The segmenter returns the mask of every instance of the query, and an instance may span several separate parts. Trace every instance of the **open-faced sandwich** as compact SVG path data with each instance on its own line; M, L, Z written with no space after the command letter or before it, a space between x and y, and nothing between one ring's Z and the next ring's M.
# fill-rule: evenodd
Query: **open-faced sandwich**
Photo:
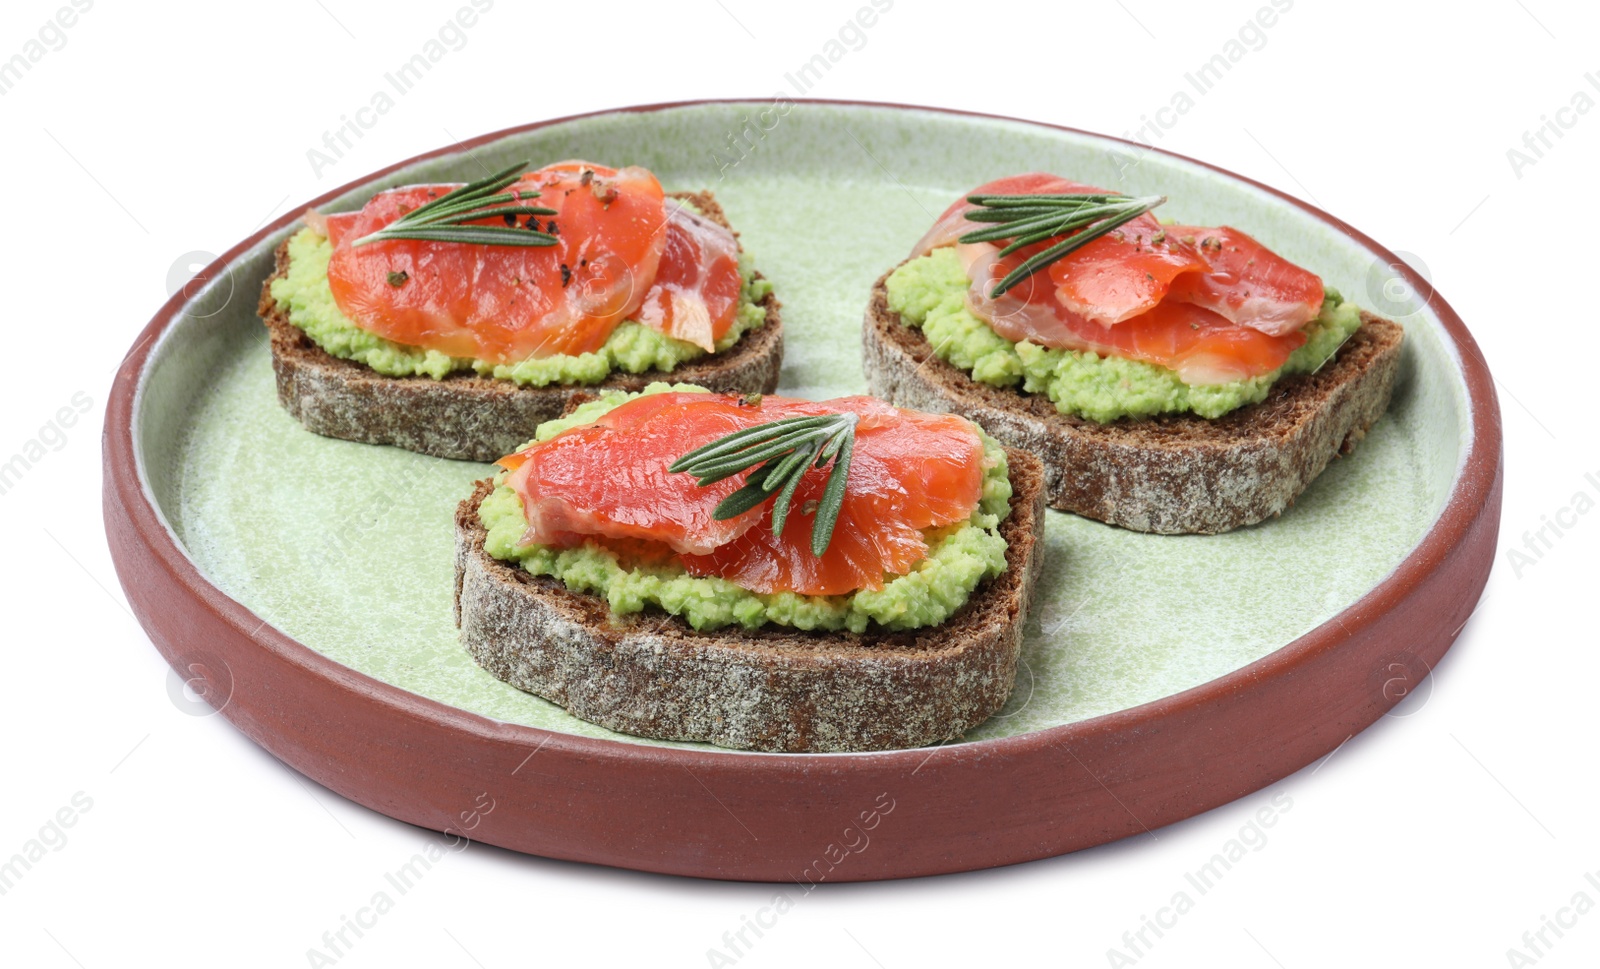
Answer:
M532 442L501 460L498 476L482 482L457 511L457 619L463 643L481 666L503 681L564 706L577 717L629 734L768 751L853 751L920 746L958 737L998 711L1012 690L1043 525L1043 472L1036 457L1000 446L965 418L905 411L868 396L817 402L771 396L710 393L687 385L656 384L639 393L604 393L539 428Z
M1130 198L1047 174L1029 173L987 183L950 206L902 263L875 284L864 324L865 367L871 391L903 406L964 414L1009 446L1031 450L1044 458L1049 505L1131 529L1164 533L1216 533L1284 512L1336 454L1350 451L1387 407L1403 340L1403 329L1346 301L1311 272L1282 259L1237 228L1162 224L1150 212L1164 197Z
M595 388L637 390L667 374L724 392L763 392L776 388L782 357L781 323L769 283L749 263L721 208L709 192L666 194L653 173L636 166L618 169L571 160L526 173L522 164L472 184L414 184L379 192L358 212L306 214L304 228L281 244L259 307L270 333L279 400L307 428L328 436L401 447L442 457L492 461L528 439L536 425L563 413L574 394Z

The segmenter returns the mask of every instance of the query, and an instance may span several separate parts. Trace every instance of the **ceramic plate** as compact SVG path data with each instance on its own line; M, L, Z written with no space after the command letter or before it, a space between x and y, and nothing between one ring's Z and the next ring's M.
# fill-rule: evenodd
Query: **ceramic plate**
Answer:
M471 836L533 853L684 874L741 878L854 880L966 869L1045 856L1151 829L1247 793L1311 762L1378 717L1439 659L1476 603L1491 562L1500 504L1499 416L1487 370L1465 327L1430 286L1372 240L1304 203L1205 164L1077 131L1006 119L898 106L828 103L717 102L635 108L515 128L404 163L308 203L332 210L358 207L375 190L411 181L472 179L511 162L576 157L652 168L669 191L712 188L785 306L784 393L815 398L863 392L859 326L871 284L961 191L1001 174L1039 168L1138 194L1169 194L1163 218L1239 226L1363 305L1403 322L1408 336L1392 407L1351 456L1333 462L1283 517L1220 536L1150 536L1051 511L1042 574L1013 695L1005 710L959 742L925 750L852 755L760 755L626 737L586 723L481 671L457 643L453 620L452 509L489 467L313 436L277 406L265 334L254 309L276 245L296 227L288 216L235 247L153 319L120 371L107 419L107 527L126 591L159 648L251 737L320 783L375 809L431 828L456 830L482 791L497 799ZM875 810L874 852L837 849ZM744 152L725 147L743 129Z

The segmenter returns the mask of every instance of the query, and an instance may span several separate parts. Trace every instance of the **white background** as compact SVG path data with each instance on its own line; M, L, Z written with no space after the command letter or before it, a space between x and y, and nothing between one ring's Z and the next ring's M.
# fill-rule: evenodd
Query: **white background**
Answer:
M335 185L424 150L513 124L631 103L728 96L769 97L847 23L858 0L772 5L751 0L519 5L503 0L335 166L315 175L306 155L454 14L454 0L129 4L100 0L0 100L6 215L0 225L5 344L0 459L19 452L80 392L94 405L0 501L6 601L0 859L18 850L79 793L92 803L50 853L0 897L0 965L103 969L121 965L296 966L434 835L370 812L298 777L217 718L170 699L168 670L126 610L104 543L99 507L101 413L114 367L196 251L219 253L266 221ZM1582 90L1600 100L1596 8L1548 0L1442 4L1297 0L1232 72L1158 142L1312 200L1423 266L1480 340L1501 389L1507 473L1502 536L1485 602L1441 667L1396 712L1316 766L1207 815L1111 846L1002 870L887 884L826 886L797 903L738 966L1107 965L1124 941L1276 793L1293 803L1255 850L1138 960L1148 966L1510 965L1547 916L1571 922L1537 965L1593 966L1600 957L1600 911L1562 911L1579 891L1600 905L1594 769L1598 515L1564 512L1579 491L1600 498L1595 422L1595 168L1600 159L1600 111L1564 114L1563 137L1518 171L1506 153ZM818 97L909 102L994 112L1119 134L1138 128L1255 14L1256 0L943 5L899 0L810 93ZM693 881L545 861L476 844L438 866L336 964L346 966L708 965L707 951L774 897L774 887ZM22 51L59 6L54 0L9 0L0 11L0 61ZM1509 551L1558 512L1572 525L1535 564L1514 568Z

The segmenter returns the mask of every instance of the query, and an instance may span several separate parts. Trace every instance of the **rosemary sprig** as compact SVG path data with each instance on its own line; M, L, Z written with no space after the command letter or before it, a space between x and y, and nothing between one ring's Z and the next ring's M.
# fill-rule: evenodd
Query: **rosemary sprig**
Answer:
M500 191L518 180L529 163L523 162L495 174L453 190L410 211L388 225L353 242L353 247L379 241L399 239L511 246L553 246L557 237L533 228L513 227L517 216L545 216L558 214L553 209L518 204L539 197L539 191ZM506 220L505 226L466 224L495 216ZM535 224L531 217L526 224Z
M772 534L782 534L796 489L807 470L832 465L812 526L811 549L815 557L823 555L830 543L843 501L858 417L854 412L785 418L740 430L687 453L672 464L668 471L694 474L703 487L753 468L743 486L723 499L712 512L717 521L733 518L777 495L772 514Z
M1012 239L999 253L1003 257L1034 243L1065 235L1061 241L1031 256L1006 275L991 291L990 298L997 298L1027 277L1078 248L1167 202L1166 196L1135 197L1099 194L1016 194L1012 195L972 195L966 200L980 207L964 213L968 221L997 224L992 227L974 231L959 237L962 244Z

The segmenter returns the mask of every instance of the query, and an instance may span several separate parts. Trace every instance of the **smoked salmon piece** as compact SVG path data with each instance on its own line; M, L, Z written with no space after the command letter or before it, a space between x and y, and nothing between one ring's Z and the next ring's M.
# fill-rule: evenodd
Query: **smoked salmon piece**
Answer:
M1027 255L1021 251L1003 259L993 258L998 251L986 243L959 247L958 252L971 261L971 284L967 306L1005 339L1137 360L1174 370L1182 381L1191 385L1224 383L1268 373L1282 366L1293 351L1306 342L1306 335L1297 329L1277 337L1233 322L1201 306L1169 298L1138 315L1109 328L1077 314L1061 302L1053 288L1036 273L996 299L987 296L994 284Z
M1076 183L1048 173L1031 172L1007 176L980 185L947 207L934 224L914 246L911 253L912 257L924 255L937 248L956 244L961 236L974 231L982 226L967 219L965 214L980 207L966 200L972 195L993 194L1064 194L1084 190Z
M715 352L715 341L725 335L736 318L743 282L739 272L737 242L728 230L698 215L676 201L668 201L671 211L666 224L665 247L654 282L638 311L637 321L667 335L690 342L709 352Z
M1205 271L1186 275L1174 281L1169 298L1202 306L1236 323L1277 337L1300 329L1320 313L1325 291L1321 278L1273 253L1247 234L1228 226L1212 228L1173 226L1167 228L1168 236L1193 241L1193 247L1205 262Z
M974 426L961 417L904 411L869 396L817 402L766 395L757 404L732 395L675 392L640 396L591 424L578 426L502 460L512 470L506 481L521 498L528 526L523 542L566 548L590 540L633 554L652 547L672 553L692 575L722 577L752 591L831 595L881 588L888 577L904 574L929 553L923 530L966 521L980 502L984 472L983 444ZM712 517L716 504L743 485L743 474L701 487L694 475L667 471L680 456L737 431L783 418L848 412L860 415L844 498L829 547L819 558L811 550L811 526L829 469L808 470L797 489L782 535L772 535L770 501L725 522Z
M1190 385L1222 383L1262 375L1281 367L1306 338L1303 328L1320 314L1325 290L1320 278L1270 251L1245 233L1230 227L1162 226L1150 213L1143 214L1025 277L998 298L990 295L998 283L1023 262L1066 236L1035 243L1002 257L1005 240L961 244L960 237L985 226L966 217L975 208L967 196L1019 194L1112 194L1102 189L1038 172L1009 176L981 185L950 206L914 248L913 256L953 244L970 280L967 307L1008 340L1134 359L1173 370Z
M361 328L399 343L497 363L512 363L533 356L597 351L615 327L642 303L664 249L664 194L654 175L641 168L614 169L568 161L526 174L509 188L541 192L530 204L555 209L558 214L534 220L544 231L554 221L558 245L545 247L512 247L411 240L384 240L357 247L350 243L389 224L404 214L459 185L422 185L378 193L360 212L327 216L328 237L334 248L328 271L331 291L342 312ZM504 224L497 217L482 224Z
M308 216L307 223L323 232L334 247L328 270L330 289L341 311L359 327L394 342L497 364L511 364L528 358L597 351L622 321L632 318L710 350L736 318L741 287L737 243L731 232L667 200L654 174L638 166L617 169L571 160L526 173L504 192L538 190L540 197L520 203L556 210L552 216L492 217L471 224L521 226L556 236L557 245L521 247L400 239L353 243L460 185L416 185L378 193L358 212Z
M1191 246L1164 232L1155 217L1147 212L1054 262L1047 269L1062 302L1077 315L1110 326L1150 309L1165 296L1173 279L1184 273L1207 270L1207 264ZM949 207L913 249L914 256L924 254L934 248L957 243L960 236L984 227L966 218L966 214L979 207L966 200L973 195L1037 194L1115 194L1107 190L1038 172L1009 176L981 185ZM1047 241L1019 250L1023 259L1050 246Z
M1153 215L1145 213L1050 264L1045 271L1055 285L1057 300L1071 312L1108 328L1151 310L1166 297L1175 280L1207 271L1207 262L1191 247L1164 230ZM1032 251L1025 249L1018 254L1030 255Z

